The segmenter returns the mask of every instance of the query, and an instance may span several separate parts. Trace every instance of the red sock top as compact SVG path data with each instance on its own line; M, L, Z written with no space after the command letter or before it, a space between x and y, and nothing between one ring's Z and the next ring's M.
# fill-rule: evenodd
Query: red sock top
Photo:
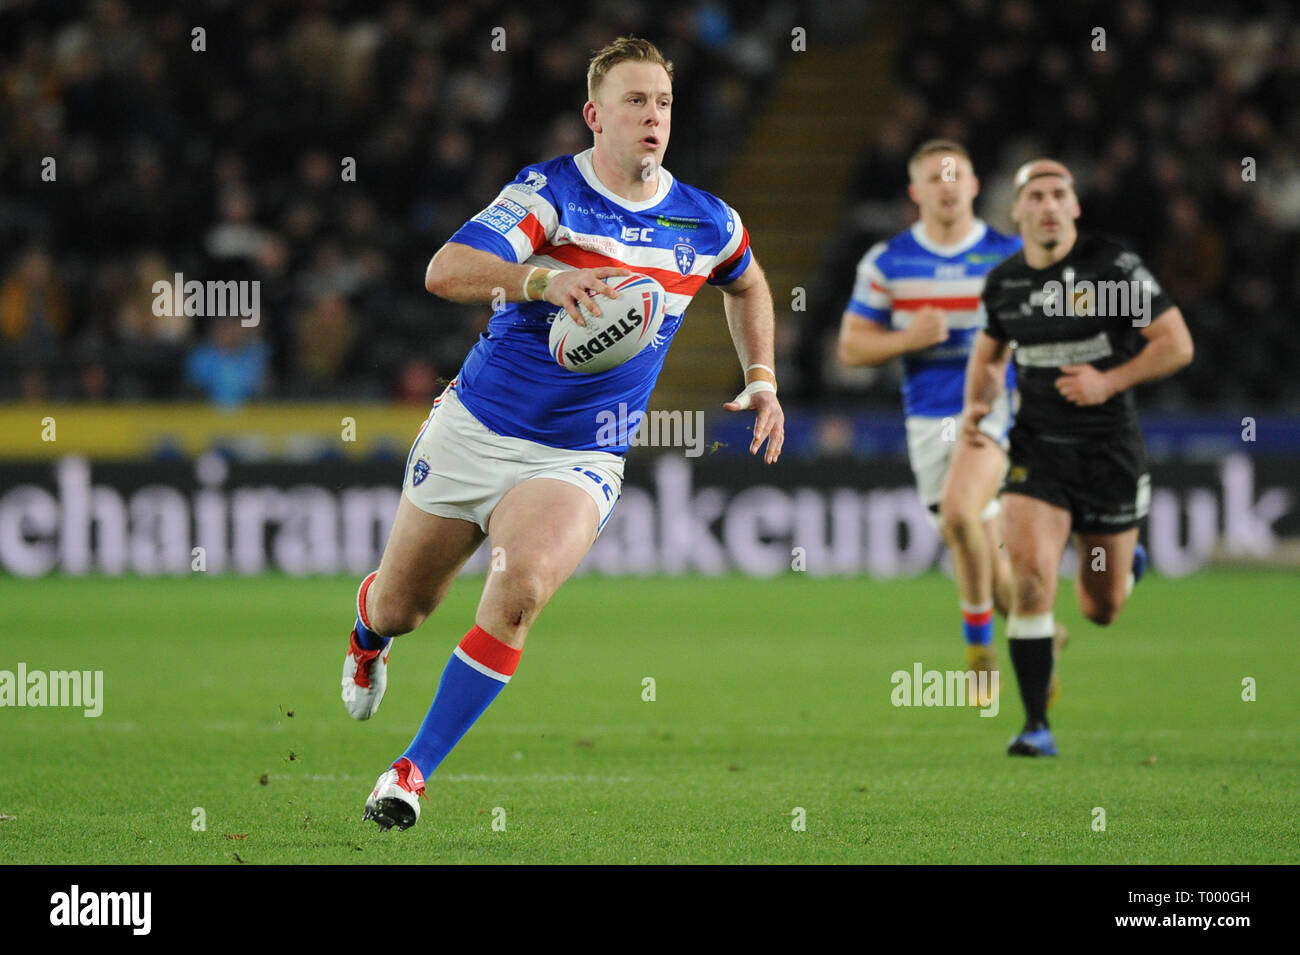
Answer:
M377 570L369 574L362 582L359 588L357 598L358 616L364 626L373 632L366 610L366 596L369 588L377 575Z
M507 645L476 625L466 635L459 644L460 649L474 661L506 677L512 676L516 669L523 651Z

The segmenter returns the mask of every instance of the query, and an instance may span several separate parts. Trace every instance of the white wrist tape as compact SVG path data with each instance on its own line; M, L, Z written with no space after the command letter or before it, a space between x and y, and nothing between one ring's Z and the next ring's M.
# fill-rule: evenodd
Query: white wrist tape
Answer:
M528 284L534 273L544 267L533 267L526 276L522 288L524 301L539 301L543 300L551 280L562 270L550 269L546 270L545 280L543 284L541 297L534 299L529 295L528 288Z
M761 380L750 383L734 400L739 406L741 410L748 409L751 405L752 396L757 393L764 392L776 393L777 389L771 382Z

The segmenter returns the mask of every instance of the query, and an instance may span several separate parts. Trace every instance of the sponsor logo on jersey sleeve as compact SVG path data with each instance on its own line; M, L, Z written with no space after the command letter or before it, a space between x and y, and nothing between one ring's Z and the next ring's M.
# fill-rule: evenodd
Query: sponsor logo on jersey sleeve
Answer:
M515 227L528 215L528 210L523 206L503 196L498 198L495 202L477 215L474 220L487 226L504 235L508 233Z
M1125 251L1117 257L1115 264L1130 280L1145 284L1150 289L1150 293L1153 297L1162 294L1162 289L1155 277L1146 267L1136 253Z
M524 183L513 184L511 188L517 191L525 193L535 193L546 185L547 179L545 175L535 170L530 170Z

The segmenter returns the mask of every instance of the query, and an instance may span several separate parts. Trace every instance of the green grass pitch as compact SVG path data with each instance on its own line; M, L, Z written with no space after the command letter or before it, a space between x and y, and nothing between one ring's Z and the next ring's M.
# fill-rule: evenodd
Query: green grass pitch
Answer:
M536 625L515 680L431 779L417 827L383 834L359 817L374 778L401 752L422 719L449 651L470 624L483 580L466 577L422 630L397 642L384 707L368 724L349 720L338 697L355 580L258 578L0 580L0 670L102 669L105 707L99 719L68 709L0 708L0 859L8 863L693 862L1300 863L1298 628L1300 589L1290 574L1218 572L1181 580L1147 579L1116 625L1102 629L1081 620L1067 582L1057 608L1074 635L1061 669L1065 694L1051 715L1062 755L1052 760L1009 759L1003 748L1024 717L1008 666L999 716L983 719L974 708L894 707L890 677L895 670L960 668L964 663L952 582L937 574L907 581L776 579L577 579L566 585ZM1246 676L1256 680L1256 701L1241 699ZM655 700L642 699L647 676L654 679Z

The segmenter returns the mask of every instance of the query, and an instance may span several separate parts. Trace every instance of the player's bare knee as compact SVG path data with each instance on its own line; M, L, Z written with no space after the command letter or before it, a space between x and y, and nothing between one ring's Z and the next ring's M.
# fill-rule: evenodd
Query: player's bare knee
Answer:
M950 503L946 500L941 502L939 515L941 533L950 547L968 547L981 531L979 514L955 501Z
M372 598L367 601L367 611L372 629L378 634L389 637L402 635L417 629L428 617L434 608L422 606L409 599L386 597L379 600Z
M1035 613L1051 609L1048 600L1049 589L1047 578L1043 575L1035 572L1023 573L1015 574L1012 584L1013 598L1013 610L1020 613Z
M542 573L530 570L524 570L511 573L503 583L501 596L498 602L499 616L512 628L529 627L539 614L546 601L546 584Z

